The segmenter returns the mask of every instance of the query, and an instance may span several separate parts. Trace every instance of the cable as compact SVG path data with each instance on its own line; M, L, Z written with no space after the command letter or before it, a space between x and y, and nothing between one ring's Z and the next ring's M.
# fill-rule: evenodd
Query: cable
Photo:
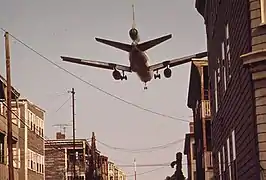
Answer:
M168 163L164 163L152 164L139 164L138 163L137 168L144 167L157 167L155 166L164 167L171 167L170 164L171 166L171 162L166 162ZM134 167L134 165L130 164L119 164L116 166L123 167ZM187 163L182 163L182 165L187 165Z
M83 82L93 88L98 90L99 91L116 99L134 107L153 114L157 115L174 120L186 122L190 122L190 121L185 119L179 118L174 117L148 109L141 106L133 103L122 98L118 96L108 92L97 86L85 80L78 76L66 69L57 64L51 60L34 49L25 43L21 40L17 38L13 35L9 33L10 36L23 45L38 55L42 58L68 74ZM3 32L7 32L4 28L0 28Z
M122 151L130 153L138 153L147 152L151 152L155 150L165 149L166 148L173 145L181 142L185 140L183 139L179 139L181 140L177 140L163 145L155 146L147 148L133 149L128 149L119 147L115 147L102 142L98 140L95 140L99 143L111 149Z
M139 176L140 175L142 175L154 172L158 170L166 168L167 167L159 167L161 168L152 169L154 170L147 171L140 173L135 174ZM128 175L125 177L132 177L136 175L134 174L130 174L132 175Z

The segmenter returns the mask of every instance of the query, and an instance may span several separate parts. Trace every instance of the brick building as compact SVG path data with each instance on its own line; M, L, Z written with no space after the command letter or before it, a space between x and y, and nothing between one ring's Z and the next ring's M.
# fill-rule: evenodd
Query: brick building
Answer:
M188 176L187 180L196 180L196 149L195 145L194 130L193 122L190 122L189 124L190 128L190 132L185 135L184 153L187 157L187 170Z
M0 179L8 179L9 174L8 173L8 156L7 135L7 119L6 114L7 110L6 103L6 85L7 87L6 81L1 75L0 77L0 129ZM19 180L20 158L19 154L20 156L19 139L20 141L19 134L20 122L17 117L12 116L12 128L13 150L13 156L14 176L15 180ZM12 103L16 104L17 100L20 96L20 93L18 92L12 87ZM13 108L12 111L18 115L18 108Z
M19 137L20 159L20 168L19 172L20 180L32 180L30 179L39 180L43 180L45 176L44 173L44 123L45 111L33 103L26 99L19 99L18 102L19 112L21 121L19 131Z
M85 180L86 174L88 170L88 162L90 147L89 142L85 139L75 139L75 146L76 154L74 153L73 148L73 139L65 139L65 135L58 132L55 140L50 140L45 142L45 180L59 180L63 179L72 180L73 178L73 160L76 156L76 161L75 165L76 175L79 180Z
M196 166L196 174L193 173L194 178L199 179L211 179L213 176L212 152L211 135L211 120L209 90L208 62L207 58L203 58L199 59L192 59L190 77L189 88L187 104L190 109L191 107L193 114L193 124L194 128L193 135L195 143L195 147L194 152L195 150Z
M109 161L108 164L108 180L126 180L126 176L124 172L116 166L113 162Z
M265 151L265 144L266 134L265 130L266 118L266 98L266 49L266 31L265 27L266 13L266 4L265 0L215 0L211 1L205 0L196 0L196 7L199 13L203 16L206 26L209 67L212 121L212 128L213 158L215 179L225 179L254 180L265 179L266 160Z
M73 139L65 139L65 134L58 132L55 140L49 140L45 142L45 180L59 180L63 179L72 180L74 174L73 161L76 157L75 169L76 175L79 180L92 180L92 178L96 176L101 178L103 180L108 180L108 157L101 155L100 151L96 149L95 137L94 132L92 136L91 145L89 143L87 139L75 139L75 153L73 147Z

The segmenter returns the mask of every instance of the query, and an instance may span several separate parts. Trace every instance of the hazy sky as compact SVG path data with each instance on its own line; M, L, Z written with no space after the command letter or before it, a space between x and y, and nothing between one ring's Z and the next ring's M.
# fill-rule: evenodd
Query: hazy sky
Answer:
M119 50L98 43L94 40L95 36L131 43L127 33L132 24L131 0L80 0L76 1L64 0L22 0L1 0L0 13L0 26L56 63L95 85L111 93L140 106L168 115L189 120L191 115L191 110L186 107L187 100L190 63L172 69L173 74L171 79L157 79L150 82L146 91L143 90L143 85L135 74L127 74L128 81L115 81L111 75L112 71L98 69L64 62L60 60L60 55L86 58L96 60L115 62L128 65L128 54ZM59 111L58 108L71 96L67 91L74 87L76 92L76 122L78 138L90 138L93 130L98 140L111 146L129 149L146 148L165 144L184 138L185 133L188 132L188 123L169 119L133 107L104 94L71 76L46 61L16 41L12 40L11 45L12 85L25 97L46 110L45 129L46 136L54 139L55 132L60 129L52 125L62 123L71 123L72 118L70 99ZM143 41L170 33L174 34L172 39L148 51L151 63L183 56L206 50L205 33L203 20L194 7L195 0L136 0L136 23L140 33L140 37ZM138 164L154 164L170 162L174 159L177 151L183 151L184 140L164 149L146 153L130 153L109 148L98 143L97 148L118 164L132 164L134 157ZM156 171L137 176L137 180L152 179L162 179L173 173L173 169L167 167ZM5 74L4 39L1 35L0 51L1 57L1 74ZM149 171L159 167L137 168L137 173ZM130 176L133 172L133 168L122 168ZM71 126L67 131L68 138L72 136ZM184 165L183 170L187 172ZM129 180L134 178L128 176Z

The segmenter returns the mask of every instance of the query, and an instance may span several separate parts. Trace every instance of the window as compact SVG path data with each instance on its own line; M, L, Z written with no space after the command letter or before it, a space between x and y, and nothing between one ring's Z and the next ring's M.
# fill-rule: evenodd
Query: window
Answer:
M5 135L1 133L0 134L0 164L3 164L5 159L4 156L5 158L4 152L5 146L4 148L4 143Z
M196 146L194 142L192 145L192 152L193 158L195 161L196 157Z
M223 173L225 170L225 147L223 145L222 149L222 153L223 165Z
M219 151L218 154L218 158L219 172L219 179L222 180L222 175L221 162L221 155Z
M205 124L206 128L205 126L206 130L206 139L207 147L207 151L212 151L212 144L211 139L212 141L211 134L211 121L210 120L206 120Z
M28 160L28 166L26 167L30 168L31 166L31 152L28 148L27 154Z
M214 98L215 104L215 109L216 113L218 110L218 97L217 82L217 74L215 70L214 75L214 91L215 95L214 93L215 97L215 100Z
M2 101L0 104L0 109L1 107L0 112L0 114L3 116L5 116L5 107Z
M229 176L229 180L232 180L232 174L231 169L232 171L231 166L231 156L230 151L231 153L230 146L230 140L228 137L227 142L227 154L228 162Z
M35 132L38 136L39 134L39 119L36 115L35 124L36 122L36 128Z
M228 76L229 81L231 77L231 62L230 51L230 47L229 32L229 25L227 22L225 30L226 38L225 43L226 41L226 52L227 66L227 70L226 74L227 72L226 76Z
M261 8L261 23L264 24L266 23L266 4L265 0L260 0Z
M233 130L231 135L232 145L232 157L233 157L231 165L232 169L232 179L236 180L237 178L237 171L236 156L236 144L235 135L235 131Z
M223 41L221 46L222 56L222 62L221 63L222 67L223 81L224 86L224 90L226 90L227 86L227 80L226 76L227 78L226 69L226 61L225 57L226 59L225 50L225 45Z
M11 115L12 123L16 124L17 126L18 124L18 120L17 116L18 116L17 108L13 107L11 108L12 110Z
M209 79L208 70L208 66L204 66L203 69L203 75L204 81L203 79L204 83L203 81L204 87L204 100L209 100Z
M218 85L220 83L221 75L220 68L221 70L221 62L220 58L218 58L217 65L217 79Z

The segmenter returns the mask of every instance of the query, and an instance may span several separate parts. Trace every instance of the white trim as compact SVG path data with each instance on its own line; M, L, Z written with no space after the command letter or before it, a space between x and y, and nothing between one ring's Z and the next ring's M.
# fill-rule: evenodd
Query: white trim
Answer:
M232 144L233 156L233 160L236 160L236 145L235 136L235 132L233 129L232 134Z
M214 74L214 88L215 100L214 98L215 104L215 110L217 113L218 109L218 97L217 82L217 73L215 69Z
M265 8L266 4L265 0L260 0L261 8L261 22L263 25L266 21L266 11L265 13L266 8L266 6Z
M231 164L231 156L230 151L231 153L230 146L230 140L228 137L227 142L227 152L228 162L229 176L229 180L232 180L232 174L231 169L232 171L231 167L232 169Z
M218 152L218 158L219 172L219 179L222 180L221 171L222 173L221 162L221 154L222 153Z

